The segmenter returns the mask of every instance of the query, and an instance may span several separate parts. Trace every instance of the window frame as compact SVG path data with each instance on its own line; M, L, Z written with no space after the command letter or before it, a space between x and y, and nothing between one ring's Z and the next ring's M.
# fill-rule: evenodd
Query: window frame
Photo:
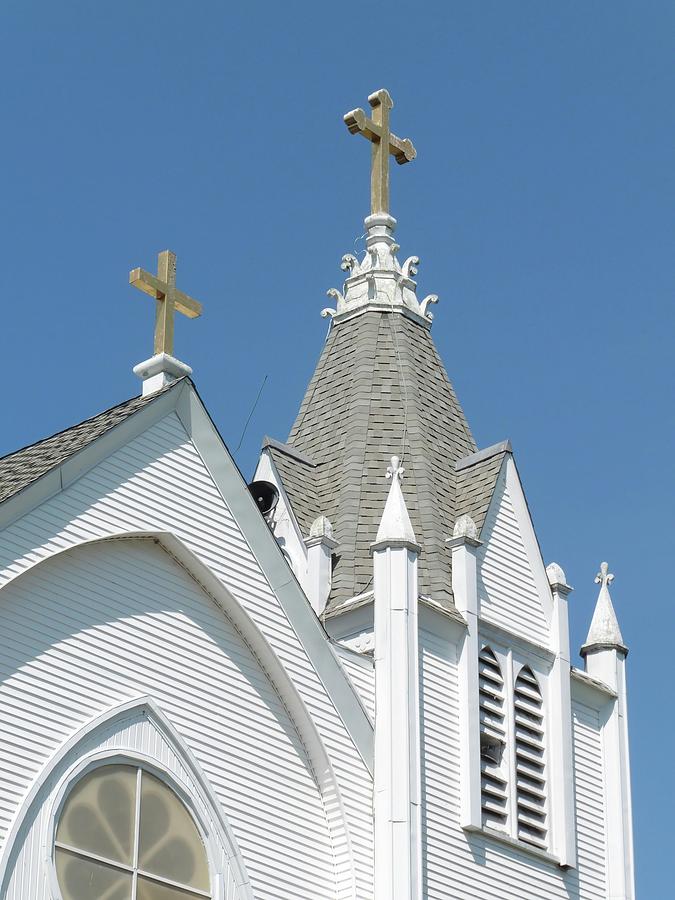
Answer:
M56 869L57 829L64 806L72 790L82 778L99 768L111 765L129 766L137 770L137 787L140 783L140 771L146 771L159 780L181 801L190 815L200 836L206 856L211 891L207 893L181 885L172 884L170 880L157 878L150 873L146 873L155 883L182 888L205 900L222 900L221 882L215 862L218 858L217 838L212 833L186 785L180 782L175 775L152 758L144 754L126 751L99 751L82 758L68 770L61 780L53 802L47 825L46 848L48 859L48 880L53 900L63 900ZM133 869L120 863L117 870L144 874L137 867ZM140 796L137 789L136 804L136 818L139 814ZM83 853L83 857L95 860L96 854ZM136 885L136 875L132 884Z

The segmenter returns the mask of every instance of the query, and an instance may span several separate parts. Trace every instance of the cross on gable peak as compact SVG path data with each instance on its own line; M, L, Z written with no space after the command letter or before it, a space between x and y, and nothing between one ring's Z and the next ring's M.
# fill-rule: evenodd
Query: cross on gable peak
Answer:
M131 271L129 277L130 284L152 297L156 299L156 311L154 341L154 353L173 356L174 338L174 320L175 310L190 318L199 317L203 311L201 303L176 288L176 253L166 249L158 254L158 267L156 276L140 268L136 268Z

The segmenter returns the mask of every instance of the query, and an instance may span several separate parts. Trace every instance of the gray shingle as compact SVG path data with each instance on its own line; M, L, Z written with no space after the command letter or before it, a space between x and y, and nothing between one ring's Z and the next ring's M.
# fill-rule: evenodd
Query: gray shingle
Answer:
M506 455L511 452L510 442L502 443L478 452L457 462L456 470L456 508L457 516L468 514L474 521L480 534L483 527L491 499Z
M316 463L310 477L307 469L294 464L289 498L303 529L318 513L330 517L339 546L328 613L369 588L372 574L370 544L374 542L389 486L384 476L392 453L402 456L406 471L403 487L416 537L423 547L419 565L420 593L431 595L441 604L451 603L450 554L444 544L455 522L455 462L476 450L467 422L427 329L401 314L371 311L333 326L289 437L289 443ZM308 476L306 491L296 479Z
M136 396L89 419L58 433L12 453L0 459L0 502L5 501L72 456L121 422L128 418L180 382L178 381L147 397Z

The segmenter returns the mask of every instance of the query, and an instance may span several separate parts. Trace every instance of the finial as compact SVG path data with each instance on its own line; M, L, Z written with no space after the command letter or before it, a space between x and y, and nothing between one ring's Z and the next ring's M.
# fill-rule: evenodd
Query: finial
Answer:
M607 588L614 581L614 575L608 572L608 562L602 562L600 566L600 570L595 578L595 584L601 584L603 588Z
M478 530L475 522L467 513L459 517L455 523L453 530L453 538L463 537L470 538L474 540L478 540Z
M387 467L386 476L387 479L393 479L394 475L398 481L402 481L405 470L400 464L400 458L397 456L391 456L391 465Z
M595 583L600 585L600 589L592 620L586 640L580 651L583 656L592 651L614 649L627 653L627 648L624 642L610 595L609 586L614 579L614 575L608 571L608 563L602 562L598 573L595 578Z
M387 469L386 476L391 482L384 510L377 534L376 540L370 549L376 549L381 545L394 546L405 545L411 547L419 552L419 549L401 488L401 482L404 471L398 456L391 456L391 464Z
M311 524L309 536L311 538L322 537L333 538L333 528L329 519L324 515L319 515Z

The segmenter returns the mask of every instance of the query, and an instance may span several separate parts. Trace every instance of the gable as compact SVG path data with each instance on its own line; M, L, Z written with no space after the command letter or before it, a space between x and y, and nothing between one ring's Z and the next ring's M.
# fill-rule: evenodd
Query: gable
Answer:
M60 744L94 715L143 693L153 698L181 735L206 775L233 828L256 894L267 891L270 872L276 867L275 883L282 896L294 892L308 900L335 892L330 835L320 793L305 748L285 706L254 655L229 620L180 565L152 540L125 540L80 547L60 555L29 572L4 589L0 607L1 661L0 716L10 736L0 751L0 768L4 782L0 791L0 827L4 835L17 803ZM305 885L304 894L297 893L298 881Z
M510 633L547 647L550 641L549 627L552 605L550 588L520 481L512 458L508 457L500 472L481 532L482 545L478 552L479 570L478 587L480 617Z
M48 475L46 489L38 483L0 508L0 598L15 578L55 555L82 543L141 533L170 537L199 567L199 580L210 582L212 592L226 592L235 613L254 626L257 652L267 668L276 668L288 684L282 698L300 730L324 797L329 817L344 817L347 831L335 845L341 881L339 897L353 896L354 881L366 895L371 890L372 822L368 813L372 788L368 764L372 764L372 726L362 704L329 645L328 638L292 574L238 472L191 386L174 389L121 425L124 441L109 432L102 450L96 444L67 463L74 468ZM355 875L352 857L357 852L362 862ZM139 420L148 415L147 427Z

